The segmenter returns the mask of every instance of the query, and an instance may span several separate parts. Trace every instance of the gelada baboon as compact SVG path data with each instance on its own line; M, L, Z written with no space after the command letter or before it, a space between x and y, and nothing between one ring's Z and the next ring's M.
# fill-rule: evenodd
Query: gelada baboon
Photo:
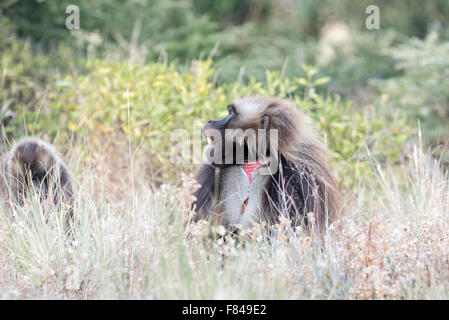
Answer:
M220 223L230 230L237 224L246 227L256 222L278 223L280 216L290 219L292 226L303 226L309 231L310 223L307 217L312 217L320 231L334 219L339 210L339 198L336 185L326 157L326 149L313 131L310 120L306 115L285 101L273 98L251 97L234 101L227 106L228 114L223 120L210 120L203 126L203 134L209 143L205 153L208 158L208 163L201 165L195 178L201 187L194 193L196 199L191 207L196 211L195 220L206 219L211 216L218 219ZM251 139L251 132L255 133ZM313 212L312 216L307 214Z
M15 143L9 152L5 155L3 166L3 175L1 183L1 193L3 200L5 206L11 208L12 205L23 205L27 196L34 192L39 195L42 201L50 202L61 208L66 208L66 223L69 223L73 218L74 194L74 187L71 174L64 163L58 155L53 146L40 139L27 137L22 139Z

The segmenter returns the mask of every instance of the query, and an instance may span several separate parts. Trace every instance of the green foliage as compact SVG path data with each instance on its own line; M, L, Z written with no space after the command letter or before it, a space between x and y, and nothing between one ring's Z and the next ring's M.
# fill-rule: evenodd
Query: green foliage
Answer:
M402 143L405 139L403 123L399 122L389 125L378 119L373 119L359 113L348 103L344 103L338 98L322 98L315 88L329 81L328 77L318 77L318 70L310 66L303 66L306 73L305 77L289 78L281 78L279 72L266 71L266 83L258 82L252 77L247 84L233 83L218 85L213 81L215 72L210 60L193 62L190 68L181 72L172 64L157 63L141 66L128 62L114 64L100 60L94 60L87 65L85 74L76 77L68 76L47 92L48 107L41 110L21 110L16 117L16 130L24 123L28 123L28 129L31 133L46 132L54 136L59 135L63 140L69 136L83 134L87 132L93 141L114 132L121 132L125 143L128 136L144 146L145 150L151 150L153 168L161 171L161 177L165 179L174 176L174 168L166 166L173 151L173 146L170 137L174 129L198 130L206 120L220 117L226 112L225 107L233 98L250 95L276 96L288 98L317 121L320 129L324 132L341 177L342 185L351 186L359 179L369 177L371 168L366 161L365 145L378 160L393 162L399 158ZM128 123L128 96L129 100L129 126Z
M350 27L354 50L350 60L345 53L331 66L329 72L340 90L349 85L353 86L371 77L385 78L392 75L391 61L381 54L379 44L390 38L386 31L423 38L431 30L438 28L445 39L449 39L447 19L449 8L447 0L422 1L418 0L403 1L371 0L356 1L306 0L283 1L253 0L206 1L202 0L161 1L153 0L132 0L124 2L119 0L75 0L71 1L31 0L8 0L0 5L0 14L13 21L19 37L29 37L44 47L52 48L57 43L63 43L77 51L80 56L89 55L95 50L94 56L104 58L130 59L135 62L150 63L168 57L169 61L182 64L212 54L217 66L221 71L218 77L222 81L234 81L242 69L262 81L265 69L280 69L288 62L285 74L291 78L301 73L301 62L316 64L316 44L320 39L323 26L332 21L342 21ZM79 6L81 29L71 34L65 27L65 9L69 4ZM381 30L365 30L365 7L375 4L381 9Z
M4 5L2 13L14 20L18 35L29 37L46 47L51 47L56 42L62 42L89 55L89 51L95 49L98 55L108 56L112 48L119 58L128 58L141 61L156 61L161 55L168 56L171 62L179 59L183 63L193 57L197 57L203 52L209 53L215 45L215 40L209 36L215 32L217 23L210 20L206 15L200 16L195 14L190 0L182 1L132 0L125 2L118 0L103 0L95 1L85 0L63 1L27 1L16 0L8 5ZM77 5L80 10L80 30L75 30L71 33L65 26L65 21L68 16L65 12L67 5Z
M30 42L20 42L16 40L8 25L0 23L2 30L0 34L0 123L7 124L15 114L18 104L22 105L37 104L42 97L43 91L41 85L46 82L49 78L48 74L51 69L50 63L47 57L32 50ZM11 131L12 127L6 127Z
M331 157L337 164L341 184L347 187L352 186L359 179L366 179L372 177L372 165L368 160L368 156L373 156L376 161L392 163L400 159L401 147L407 138L407 128L404 120L396 119L390 122L378 118L373 114L362 114L352 107L350 102L344 102L338 97L334 98L328 97L324 99L316 93L315 87L326 83L331 79L327 77L315 78L318 70L311 66L303 66L307 77L297 79L298 83L305 88L304 98L295 95L295 100L300 109L306 111L315 121L320 131L325 133L325 140L330 149Z
M350 49L335 47L335 54L329 62L321 65L334 80L332 84L333 89L339 92L346 93L354 88L358 89L370 79L381 79L391 77L396 75L400 72L394 68L394 59L384 51L392 46L404 38L394 32L389 31L381 34L371 33L352 32L350 40L346 45Z
M60 73L69 73L76 69L74 54L68 47L61 43L52 54L46 54L38 49L34 48L30 40L23 41L19 41L12 31L12 27L7 22L0 20L0 122L4 127L8 136L18 133L16 126L8 125L12 120L17 121L16 116L18 112L31 111L33 115L46 106L46 94L54 82L58 80ZM81 63L83 59L78 59L77 63Z
M416 123L417 118L421 122L424 134L432 143L437 144L439 139L445 140L449 135L449 92L448 88L449 70L449 43L439 42L437 33L431 33L425 40L413 39L405 43L392 48L386 51L396 62L396 68L401 72L400 76L382 80L372 80L371 82L388 100L384 103L391 108L401 108L411 121Z

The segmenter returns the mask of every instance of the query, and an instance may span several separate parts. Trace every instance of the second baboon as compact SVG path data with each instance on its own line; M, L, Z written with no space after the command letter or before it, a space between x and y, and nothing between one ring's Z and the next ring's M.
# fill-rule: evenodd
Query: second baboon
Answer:
M65 208L66 222L68 224L73 220L74 196L74 187L72 175L52 145L40 139L28 137L22 139L15 143L11 149L6 155L3 162L3 175L1 183L1 193L3 204L10 208L15 205L23 205L27 196L34 192L38 194L42 201L46 201L54 204L61 208Z

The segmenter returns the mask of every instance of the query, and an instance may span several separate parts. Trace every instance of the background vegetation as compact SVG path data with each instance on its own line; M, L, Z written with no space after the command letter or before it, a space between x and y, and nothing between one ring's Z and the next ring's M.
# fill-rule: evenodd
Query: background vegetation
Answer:
M68 246L58 224L42 225L39 203L33 205L34 218L30 219L27 209L17 211L16 220L1 216L0 245L6 254L1 256L0 293L7 297L63 296L73 298L142 296L152 298L446 298L449 291L445 226L449 204L447 177L449 126L449 3L445 0L420 1L242 0L214 1L200 0L62 1L40 0L8 0L0 2L0 115L4 150L14 139L33 134L55 143L79 179L80 216L76 244ZM183 230L189 183L180 181L180 173L189 175L196 165L175 166L168 160L174 146L169 137L174 129L182 128L193 132L207 120L222 115L229 100L244 95L266 95L286 98L314 119L330 150L330 155L348 207L342 228L328 235L326 256L312 235L293 234L286 223L278 227L278 237L266 243L249 229L250 244L217 243L204 235L209 226L191 225ZM380 8L380 30L367 30L365 7L374 3ZM65 8L72 3L80 8L80 30L67 30ZM251 277L239 271L250 264L259 276ZM245 291L235 289L244 281ZM172 198L183 193L183 199Z

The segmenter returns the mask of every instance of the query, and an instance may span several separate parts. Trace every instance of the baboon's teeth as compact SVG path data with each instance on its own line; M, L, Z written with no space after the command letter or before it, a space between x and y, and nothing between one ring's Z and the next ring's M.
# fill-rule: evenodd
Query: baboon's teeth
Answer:
M213 138L209 137L207 137L207 143L210 145L214 145L214 141Z

